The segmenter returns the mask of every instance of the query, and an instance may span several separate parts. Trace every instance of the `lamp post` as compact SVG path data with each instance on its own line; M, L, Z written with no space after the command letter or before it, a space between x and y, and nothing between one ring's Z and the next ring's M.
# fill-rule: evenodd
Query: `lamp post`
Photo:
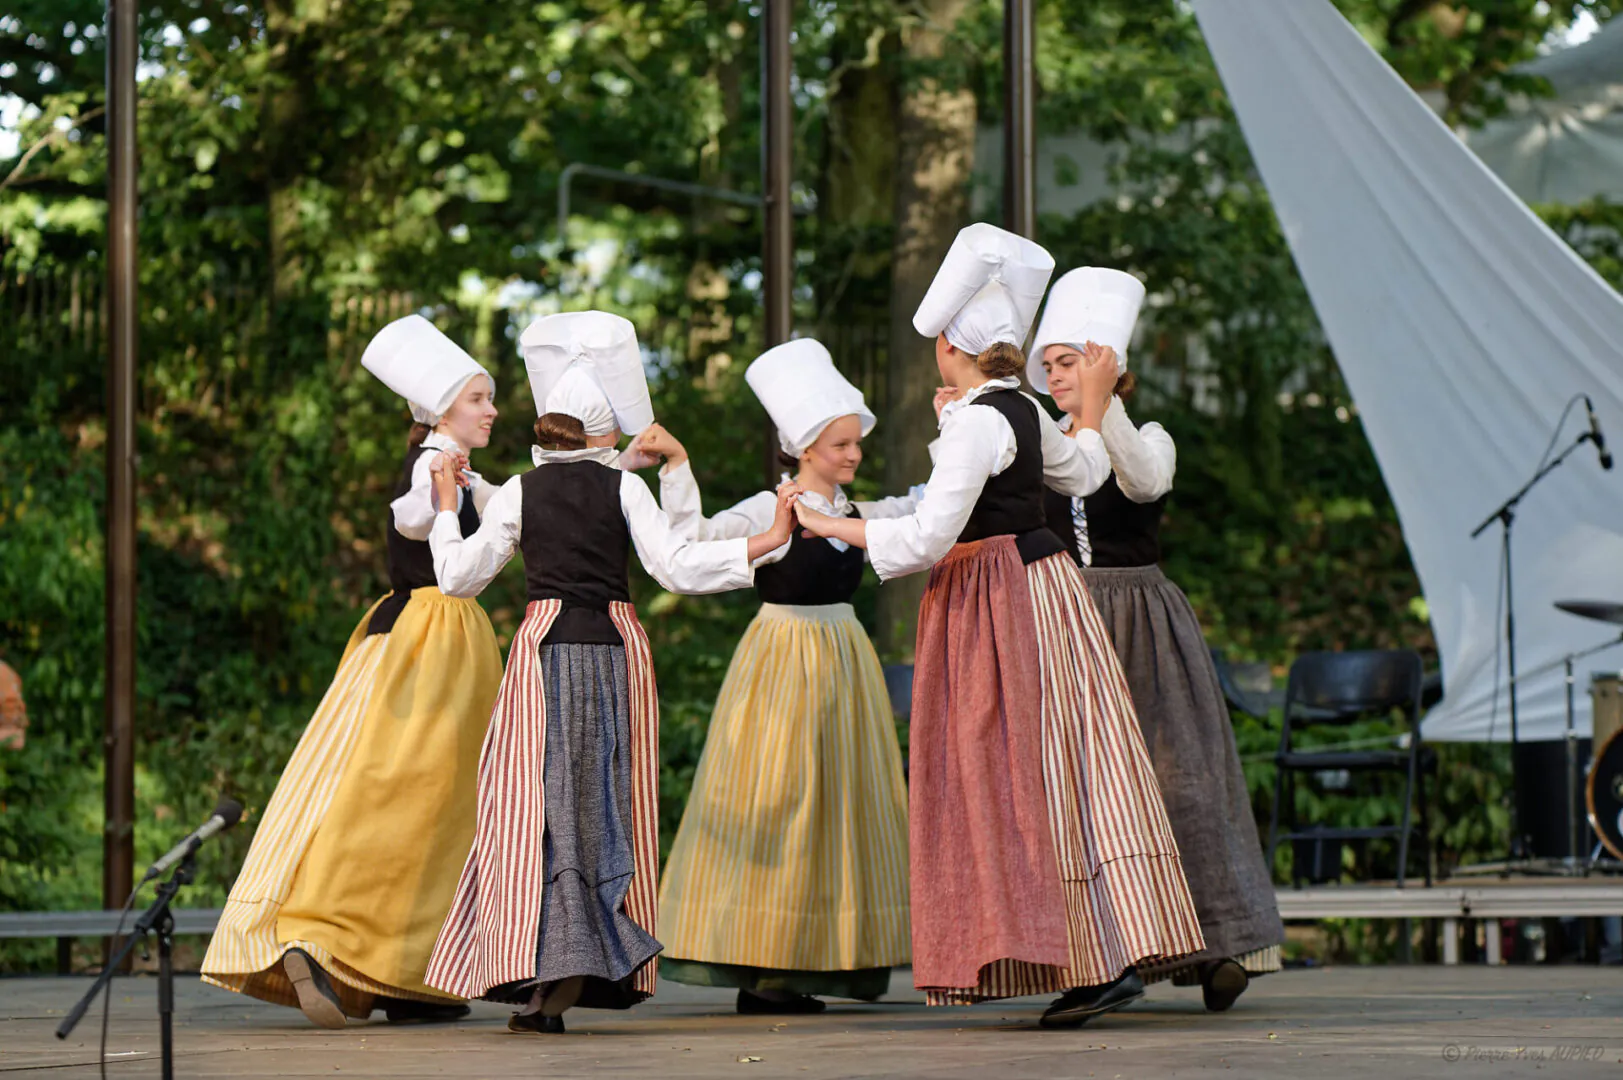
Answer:
M768 348L789 340L792 330L793 244L790 190L792 171L791 29L793 0L763 0L762 28L763 180L763 266L764 346ZM769 488L775 485L778 471L776 432L769 418L764 445L764 471Z
M136 391L135 376L138 330L136 241L137 215L137 95L138 13L136 0L108 0L106 68L108 159L107 285L109 329L105 547L104 840L103 907L120 908L133 885L134 718L136 623Z

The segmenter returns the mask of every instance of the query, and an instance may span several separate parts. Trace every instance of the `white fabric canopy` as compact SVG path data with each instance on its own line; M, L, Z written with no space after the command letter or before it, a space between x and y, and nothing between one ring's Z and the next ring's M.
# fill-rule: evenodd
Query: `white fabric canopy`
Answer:
M1532 203L1580 203L1598 196L1623 199L1623 18L1607 23L1585 43L1544 56L1519 67L1518 72L1547 78L1555 96L1512 100L1507 113L1463 134L1468 146L1520 197Z
M1591 394L1603 426L1623 443L1623 300L1471 154L1326 0L1195 0L1198 17L1392 495L1427 599L1442 661L1446 697L1425 723L1428 739L1501 740L1510 737L1502 675L1494 720L1495 658L1503 630L1495 621L1499 544L1497 525L1472 542L1468 532L1531 475L1567 399L1581 390ZM1564 731L1565 700L1560 670L1528 674L1614 635L1607 627L1555 611L1552 602L1573 597L1623 601L1623 472L1603 473L1586 445L1522 503L1514 534L1522 739L1554 739ZM1623 663L1621 649L1581 662L1578 699L1580 728L1588 733L1587 674ZM1585 421L1580 404L1562 441Z

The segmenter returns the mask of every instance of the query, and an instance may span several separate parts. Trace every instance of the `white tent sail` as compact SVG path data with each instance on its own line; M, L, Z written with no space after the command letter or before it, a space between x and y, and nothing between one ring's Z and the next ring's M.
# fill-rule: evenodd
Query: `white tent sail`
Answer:
M1441 655L1446 696L1425 725L1428 739L1505 740L1510 736L1502 673L1495 679L1502 628L1496 622L1498 527L1472 542L1469 531L1531 475L1567 400L1588 391L1603 424L1623 441L1623 300L1466 148L1326 0L1196 0L1195 10L1396 505L1428 604ZM1555 739L1564 731L1565 701L1559 658L1604 640L1614 632L1552 609L1557 599L1590 598L1623 601L1623 472L1603 473L1586 446L1523 502L1514 532L1521 739ZM1585 663L1579 673L1623 661L1621 650ZM1588 701L1579 686L1580 728L1588 731ZM1581 405L1570 425L1585 423Z

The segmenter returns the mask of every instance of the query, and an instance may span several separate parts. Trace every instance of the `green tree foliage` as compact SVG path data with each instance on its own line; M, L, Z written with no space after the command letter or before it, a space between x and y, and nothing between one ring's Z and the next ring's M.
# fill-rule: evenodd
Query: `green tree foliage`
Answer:
M760 486L764 419L740 376L760 343L757 211L620 182L577 176L567 237L557 234L558 177L571 162L758 193L758 13L725 0L555 0L521 5L422 0L155 0L142 6L139 709L138 858L148 858L227 789L261 809L358 616L382 590L385 506L403 454L407 414L357 363L366 338L389 317L425 310L495 372L503 418L475 465L498 480L527 466L531 401L512 337L533 312L600 305L628 314L650 347L660 413L690 446L712 509ZM1422 606L1394 513L1195 24L1184 4L1122 0L1045 0L1038 11L1042 133L1084 132L1115 145L1114 198L1041 225L1062 266L1102 262L1141 272L1152 286L1156 332L1135 414L1165 421L1180 441L1179 487L1167 522L1168 570L1192 596L1215 644L1283 666L1298 649L1430 644ZM22 674L34 727L23 753L0 752L0 909L91 906L99 901L104 359L100 323L105 171L102 5L84 0L15 0L0 17L0 90L27 104L17 152L0 170L0 654ZM921 115L952 122L966 105L995 122L1002 87L996 2L796 4L797 321L827 341L886 416L858 489L876 495L891 451L928 438L927 420L885 413L884 402L916 380L897 297L923 286L897 258L933 158L910 125ZM1538 92L1506 73L1581 9L1609 17L1606 4L1340 0L1339 6L1416 87L1441 92L1452 120L1491 116L1509 90ZM755 606L750 595L677 599L641 581L636 589L656 651L662 693L664 838L673 833L728 655ZM1493 850L1503 793L1486 749L1445 753L1443 841L1451 858ZM1613 281L1620 273L1618 217L1605 206L1551 216ZM244 828L208 850L192 904L219 903L251 835ZM505 645L521 614L522 581L510 570L483 599ZM1242 750L1266 755L1275 736L1265 724L1240 725ZM44 945L0 951L0 966L45 964ZM1259 796L1272 779L1261 761L1247 772ZM868 585L857 606L872 621L879 591Z

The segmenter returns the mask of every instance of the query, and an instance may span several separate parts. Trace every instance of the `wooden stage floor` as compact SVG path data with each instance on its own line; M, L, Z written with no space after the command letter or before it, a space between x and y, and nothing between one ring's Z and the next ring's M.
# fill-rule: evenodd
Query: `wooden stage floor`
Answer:
M573 1011L564 1036L515 1035L505 1031L506 1007L476 1003L473 1017L453 1026L391 1028L379 1020L331 1033L309 1027L297 1014L181 978L176 1026L177 1076L186 1077L683 1077L781 1077L1082 1078L1105 1080L1210 1074L1241 1078L1321 1077L1366 1080L1466 1076L1623 1077L1623 971L1618 968L1437 966L1292 970L1258 980L1230 1014L1205 1014L1197 990L1157 985L1134 1007L1073 1032L1048 1032L1034 1026L1045 1000L1023 999L963 1009L925 1009L905 970L896 974L890 1000L874 1005L836 1005L820 1017L740 1017L726 992L662 984L659 996L627 1013ZM92 1013L66 1042L54 1038L54 1027L90 982L84 977L0 978L0 1074L62 1078L94 1076L100 1012ZM135 976L115 984L108 1075L123 1078L158 1076L155 979Z

